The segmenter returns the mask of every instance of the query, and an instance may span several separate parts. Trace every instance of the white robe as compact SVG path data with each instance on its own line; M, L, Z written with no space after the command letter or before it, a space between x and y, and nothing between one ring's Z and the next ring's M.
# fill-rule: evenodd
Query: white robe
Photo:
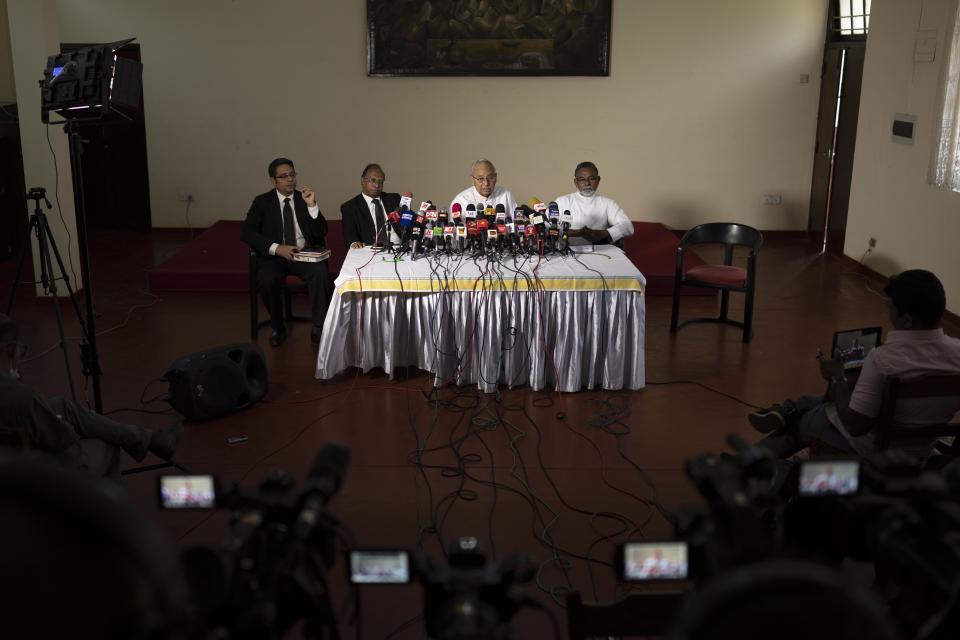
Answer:
M467 205L472 204L480 211L488 204L495 208L498 204L503 204L507 214L512 216L514 210L517 205L513 195L509 190L501 186L497 186L489 197L484 197L473 187L468 188L457 195L451 203L449 211L453 211L453 204L459 203L463 211L466 211Z
M625 237L632 235L634 231L633 224L624 211L615 201L595 193L592 197L586 197L577 192L555 198L561 213L569 209L573 219L571 225L572 229L587 228L597 230L607 230L611 238L611 242L616 242ZM570 245L585 244L591 244L585 238L570 237Z

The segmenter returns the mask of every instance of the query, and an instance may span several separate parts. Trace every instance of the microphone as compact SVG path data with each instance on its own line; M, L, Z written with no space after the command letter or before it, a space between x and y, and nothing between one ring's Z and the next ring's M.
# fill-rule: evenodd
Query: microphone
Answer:
M448 214L445 208L440 208L438 212L438 219L443 227L448 222L449 218Z
M506 223L498 221L496 228L498 236L498 247L502 247L503 244L508 240Z
M486 217L480 217L477 221L477 226L481 250L484 251L486 250L489 226L489 222Z
M486 243L491 252L495 251L497 246L498 240L498 233L497 229L492 225L487 231Z
M350 461L351 455L350 449L338 444L328 443L321 448L312 462L303 490L303 497L296 525L296 534L301 539L306 538L320 519L327 503L340 489Z
M425 215L421 212L416 217L411 231L412 247L412 255L413 259L416 259L422 239L425 219Z
M573 217L569 210L564 210L561 216L561 239L563 246L563 250L566 251L569 247L569 239L568 232L572 225Z
M468 229L466 226L460 225L456 225L456 235L458 239L458 252L461 253L464 251L465 245L467 241Z
M498 223L504 222L506 214L505 205L501 203L496 205L495 212L495 218Z
M555 252L557 248L557 244L559 237L559 233L558 226L556 221L551 221L548 231L549 243L549 249L551 252Z
M528 224L525 229L525 233L529 252L532 253L535 251L536 239L536 227L532 224Z
M442 240L443 236L443 228L438 224L440 223L436 223L432 231L433 241L432 239L434 249L439 252L441 249Z
M454 223L459 225L462 215L462 208L460 203L453 203L450 215L450 219L454 221Z
M548 210L548 216L551 222L559 220L560 214L558 204L555 202L550 202Z
M388 224L384 227L385 239L383 244L387 247L388 251L392 251L393 245L392 243L391 230L399 237L400 233L400 229L399 225L400 219L399 211L395 210L388 215Z
M401 239L401 245L404 250L408 249L411 233L411 229L414 224L414 213L407 208L406 210L402 204L400 218L400 227L401 231L400 235Z
M443 225L443 238L446 251L449 253L453 250L453 242L454 236L456 232L456 226L451 224Z
M470 247L473 248L479 243L479 235L478 224L475 219L468 219L466 225L466 230L468 242Z
M401 213L405 208L410 209L412 205L412 199L413 195L412 192L407 191L402 194L400 201L400 207Z
M438 239L442 234L438 226L438 215L436 207L428 201L428 206L426 210L426 215L427 225L425 231L425 246L428 251L436 245Z
M495 224L496 219L496 215L495 210L493 206L489 204L485 205L484 214L487 219L489 225Z
M516 225L513 218L507 215L505 225L509 247L512 251L516 250L517 233L516 232Z

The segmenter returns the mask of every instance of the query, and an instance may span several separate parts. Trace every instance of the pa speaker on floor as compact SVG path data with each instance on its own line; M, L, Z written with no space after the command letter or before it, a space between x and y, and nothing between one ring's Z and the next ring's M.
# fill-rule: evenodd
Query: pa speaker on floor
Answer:
M169 402L175 410L189 420L204 420L220 416L246 407L262 399L267 392L268 386L267 368L262 350L256 344L233 344L214 348L184 356L173 362L163 378L169 383Z

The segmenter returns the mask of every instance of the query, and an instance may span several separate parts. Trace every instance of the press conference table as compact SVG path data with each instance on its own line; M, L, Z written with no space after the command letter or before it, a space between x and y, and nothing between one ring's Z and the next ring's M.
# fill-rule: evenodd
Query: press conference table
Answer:
M566 256L501 256L498 260L453 256L411 259L408 253L397 260L392 254L376 253L368 248L350 250L343 264L326 317L317 359L316 378L328 380L351 366L365 371L381 366L391 378L395 367L414 366L434 374L437 387L451 381L459 385L474 384L485 392L494 392L499 384L573 392L585 389L638 389L644 387L645 278L619 248L607 245L581 248Z

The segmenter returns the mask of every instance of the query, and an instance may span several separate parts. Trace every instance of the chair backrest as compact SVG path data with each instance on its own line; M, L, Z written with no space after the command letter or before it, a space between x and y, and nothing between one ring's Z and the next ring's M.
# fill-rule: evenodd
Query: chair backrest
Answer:
M678 245L683 246L698 244L717 243L729 246L749 246L754 253L760 250L763 240L762 233L756 229L749 226L737 223L704 223L693 228L686 232Z
M569 636L570 640L581 640L589 637L665 635L673 622L674 616L685 594L684 592L651 592L631 594L616 602L607 604L584 603L578 591L567 592L566 603Z
M894 424L897 402L903 399L928 399L950 397L960 397L960 374L942 374L940 375L929 375L905 379L892 376L886 379L884 387L882 405L875 429L877 446L881 449L887 448L891 443L912 440L928 440L948 436L960 436L960 423L950 422L925 426L899 427Z

